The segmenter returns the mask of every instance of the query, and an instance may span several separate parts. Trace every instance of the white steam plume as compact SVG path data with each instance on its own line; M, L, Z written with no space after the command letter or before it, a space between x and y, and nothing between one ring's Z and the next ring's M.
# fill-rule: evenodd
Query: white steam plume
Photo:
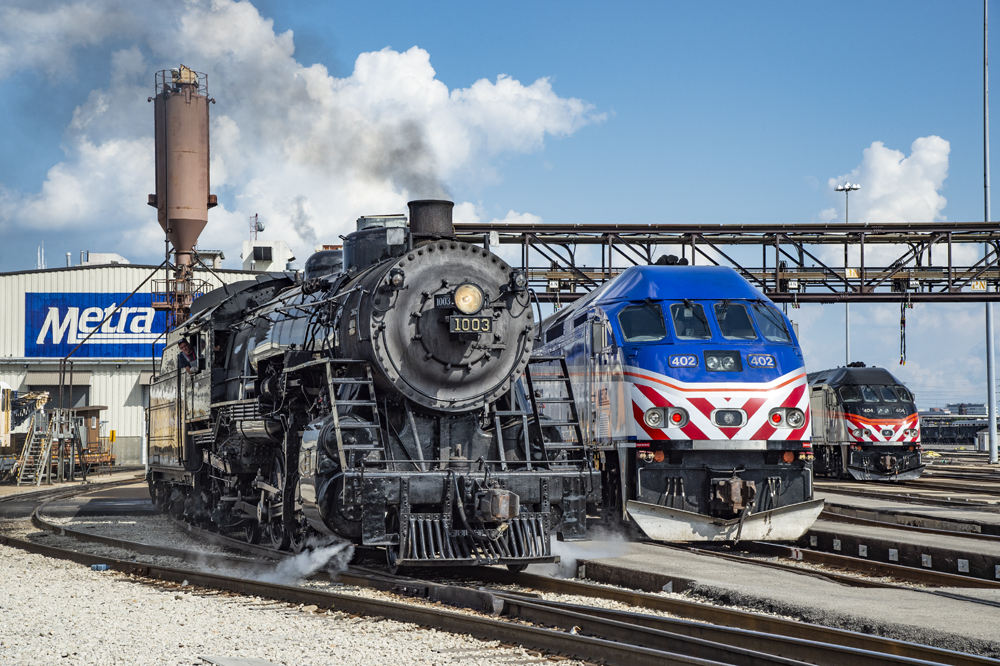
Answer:
M212 210L200 247L235 248L246 234L248 217L256 212L267 222L266 238L287 240L300 257L308 256L314 242L336 242L339 235L353 230L353 220L362 214L404 212L407 199L448 196L448 182L495 179L495 156L541 150L546 137L567 137L587 124L604 120L586 101L558 96L544 77L527 86L504 74L453 90L437 79L428 53L417 46L400 53L389 48L359 55L351 75L337 79L321 64L304 65L295 59L292 32L278 33L251 3L231 0L152 1L80 0L73 2L15 2L0 9L0 79L21 71L35 72L53 82L75 75L75 58L86 52L88 62L111 62L108 80L78 104L64 137L65 160L53 166L37 192L19 192L0 186L0 232L29 229L68 232L86 228L89 246L122 253L135 261L160 256L163 236L145 200L154 187L151 104L153 72L184 64L209 75L209 94L219 102L212 106L212 191L225 203Z

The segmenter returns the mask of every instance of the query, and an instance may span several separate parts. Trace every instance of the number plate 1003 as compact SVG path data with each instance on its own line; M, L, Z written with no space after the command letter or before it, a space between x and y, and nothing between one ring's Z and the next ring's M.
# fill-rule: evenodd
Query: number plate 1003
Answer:
M450 332L455 333L475 333L490 332L493 318L485 316L462 316L452 315L450 318Z

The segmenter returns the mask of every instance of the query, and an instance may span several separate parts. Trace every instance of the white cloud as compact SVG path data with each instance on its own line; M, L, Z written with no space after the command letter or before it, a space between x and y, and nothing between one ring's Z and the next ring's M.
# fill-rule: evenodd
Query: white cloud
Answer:
M880 141L876 141L863 151L862 163L849 173L828 180L831 189L845 182L861 184L861 190L851 193L852 221L869 223L928 222L946 219L942 214L947 201L939 192L948 174L949 142L938 136L932 136L917 138L911 145L911 155L905 156L901 151L888 148Z
M900 365L900 309L898 305L856 305L851 305L851 359L887 368L914 390L921 408L953 402L985 400L985 328L982 305L932 305L920 304L906 311L907 364ZM828 180L829 195L835 205L817 214L820 222L844 222L844 194L833 189L846 182L861 184L861 189L850 193L850 222L888 223L945 221L946 198L941 194L948 174L950 143L937 135L915 139L908 155L876 141L863 151L861 163L851 171ZM844 364L844 307L807 306L789 314L799 322L807 369L815 371ZM906 246L866 246L865 260L868 268L886 266L906 252ZM957 246L952 257L957 264L973 263L980 257L980 248ZM843 266L843 247L828 246L819 255L833 267ZM859 249L852 248L850 265L859 265ZM935 265L941 261L943 254L935 253Z
M491 182L497 180L495 156L541 150L547 137L564 137L606 117L579 99L559 97L545 78L526 85L504 74L453 91L437 79L428 53L416 46L402 53L387 49L358 56L351 76L334 78L322 64L306 67L295 60L292 32L278 34L250 3L231 0L190 0L183 2L84 0L66 3L24 4L0 10L0 71L32 70L54 78L71 75L80 49L104 50L112 65L105 87L93 91L76 109L65 135L66 160L52 167L38 192L0 191L0 226L52 229L86 226L95 229L94 246L140 260L141 247L158 256L153 244L134 245L134 236L160 237L153 210L144 204L154 185L152 154L152 72L182 63L207 73L212 105L212 191L229 204L212 210L200 247L235 248L246 234L248 217L258 212L268 225L264 237L287 240L301 256L317 241L332 241L353 229L353 220L361 214L404 212L407 199L447 196L450 182Z

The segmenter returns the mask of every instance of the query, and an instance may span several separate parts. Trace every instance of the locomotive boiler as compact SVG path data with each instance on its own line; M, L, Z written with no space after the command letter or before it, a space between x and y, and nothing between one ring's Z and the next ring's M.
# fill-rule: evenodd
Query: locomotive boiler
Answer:
M149 485L156 504L180 517L283 549L302 550L311 536L341 537L361 546L385 548L390 570L403 565L505 564L518 570L532 562L552 562L551 536L569 540L585 538L587 494L599 493L586 456L578 447L544 439L533 406L511 387L531 362L534 323L525 274L484 248L454 238L450 201L413 201L409 215L360 218L357 231L346 237L342 257L317 257L298 281L291 274L271 274L210 292L194 302L189 321L169 333L158 375L151 386L149 418Z

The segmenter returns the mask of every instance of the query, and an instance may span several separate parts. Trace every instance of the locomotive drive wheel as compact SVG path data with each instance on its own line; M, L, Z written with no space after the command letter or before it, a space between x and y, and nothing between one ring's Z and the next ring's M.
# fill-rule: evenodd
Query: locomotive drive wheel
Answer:
M389 573L394 575L398 573L400 568L399 561L402 557L402 544L400 543L395 545L389 544L385 546L386 554L386 562ZM397 508L391 508L388 512L386 518L386 535L395 534L399 535L401 540L399 515Z
M259 544L261 540L262 530L260 523L255 520L251 520L245 524L243 532L244 534L244 539L250 544L254 545Z
M298 554L302 552L306 549L307 537L307 530L300 528L296 525L290 530L286 530L289 534L289 548L293 553Z
M275 519L269 520L263 527L263 533L271 547L278 550L286 550L289 545L290 539L287 531L282 524L281 517L279 516ZM281 456L276 456L272 462L271 471L269 477L269 485L276 488L281 492L284 485L283 462Z
M507 566L508 570L512 573L519 573L524 572L527 568L529 564L509 564L505 566Z

